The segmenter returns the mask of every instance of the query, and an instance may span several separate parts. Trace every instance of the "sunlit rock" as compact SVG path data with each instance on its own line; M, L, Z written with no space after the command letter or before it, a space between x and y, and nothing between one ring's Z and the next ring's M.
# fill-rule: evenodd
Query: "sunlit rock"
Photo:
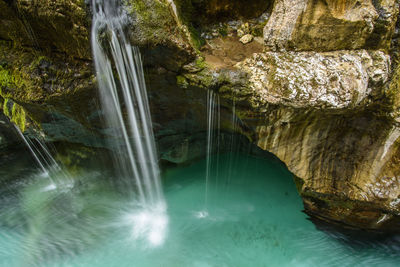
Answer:
M283 50L287 49L302 50L329 51L335 50L369 48L387 48L394 30L398 8L395 0L385 1L373 1L369 0L349 1L340 1L334 0L324 1L320 0L316 1L300 0L277 0L274 5L271 17L264 29L264 37L267 48L274 50Z

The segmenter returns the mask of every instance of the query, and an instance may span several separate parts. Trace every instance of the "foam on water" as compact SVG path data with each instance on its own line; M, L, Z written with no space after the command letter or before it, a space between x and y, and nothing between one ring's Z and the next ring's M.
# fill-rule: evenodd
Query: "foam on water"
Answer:
M194 216L199 219L207 218L209 215L210 214L206 211L197 211L199 212L196 212L195 211Z
M122 216L122 224L131 226L131 237L133 242L140 241L144 241L146 247L157 247L163 245L167 237L168 229L168 225L169 219L166 212L166 208L164 203L160 203L153 208L143 208L131 211L127 213Z

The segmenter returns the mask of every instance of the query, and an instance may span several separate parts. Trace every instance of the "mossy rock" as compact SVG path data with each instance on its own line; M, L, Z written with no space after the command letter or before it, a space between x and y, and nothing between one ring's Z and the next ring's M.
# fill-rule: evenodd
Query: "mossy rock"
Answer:
M0 0L0 7L2 11L2 15L0 18L0 38L4 40L12 40L15 46L29 46L49 52L60 52L72 57L91 59L91 54L89 38L90 26L89 12L84 0L55 1L49 0L34 1L22 0L18 0L10 1Z
M27 116L25 111L24 108L11 100L7 99L5 99L3 103L3 107L2 108L4 115L6 115L10 120L12 122L19 127L19 129L23 132L25 131L26 127Z
M0 97L8 103L15 103L14 105L3 109L4 113L23 130L28 126L34 126L41 130L41 124L49 121L50 116L55 110L63 115L80 123L90 128L92 124L88 121L88 117L93 113L96 108L93 102L97 98L93 69L91 63L86 61L74 59L57 54L53 54L47 55L34 49L26 48L14 48L0 43L1 48L0 53L2 60L0 66Z
M388 106L389 104L389 110L391 110L392 114L392 116L398 119L399 121L400 117L400 64L396 69L386 90L385 95L389 101Z

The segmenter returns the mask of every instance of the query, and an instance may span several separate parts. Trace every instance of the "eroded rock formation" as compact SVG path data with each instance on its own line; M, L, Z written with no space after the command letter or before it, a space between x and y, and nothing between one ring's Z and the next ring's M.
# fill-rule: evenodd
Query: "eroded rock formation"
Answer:
M264 52L258 52L240 61L232 69L208 62L211 70L204 70L196 75L190 73L183 75L190 83L218 90L221 96L228 100L236 99L236 112L246 127L245 133L260 147L273 153L284 162L297 178L297 184L308 213L321 219L347 227L374 230L399 230L399 185L400 181L398 164L400 137L398 125L398 70L393 70L397 64L392 40L399 7L395 1L283 1L276 1L269 19L264 28Z

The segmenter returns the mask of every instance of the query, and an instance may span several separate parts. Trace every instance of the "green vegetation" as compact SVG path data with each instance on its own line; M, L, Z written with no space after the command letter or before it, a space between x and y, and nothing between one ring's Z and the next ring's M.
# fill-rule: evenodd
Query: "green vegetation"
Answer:
M12 116L11 115L11 113L8 107L8 105L9 99L5 98L7 99L4 99L3 108L3 113L8 117Z
M396 117L400 116L400 66L398 66L387 89L386 94L389 100L389 104L395 114L394 114Z
M15 103L14 104L12 110L11 121L15 123L20 129L23 133L25 131L26 123L26 114L24 109L19 105Z
M185 77L180 75L179 75L177 76L176 77L177 81L177 85L180 87L185 88L187 88L188 84L188 83Z
M205 40L201 37L198 31L190 24L189 23L188 30L189 28L190 38L190 42L193 47L197 50L198 50L205 44Z
M197 57L195 61L196 67L200 68L198 69L203 69L207 67L207 64L204 58L202 57Z
M142 45L147 44L156 45L160 43L175 41L174 39L180 35L176 32L180 30L174 18L171 14L166 1L135 0L125 0L124 3L126 8L133 18L132 27L131 29L135 37L134 40L137 43Z
M4 67L0 66L0 94L3 95L3 91L8 88L19 88L24 86L25 84L23 80L20 76L16 75L12 75L9 70L5 69Z
M29 102L34 101L40 99L43 95L42 89L33 85L35 81L29 76L33 69L28 69L24 66L19 62L10 62L9 66L18 65L20 68L15 68L4 66L0 66L0 96L4 98L11 98L16 100L20 100L24 102ZM23 59L21 57L21 62Z
M7 99L4 99L4 102L2 107L4 115L5 115L14 123L19 127L22 132L24 132L26 127L26 114L24 108L19 105L11 100Z

